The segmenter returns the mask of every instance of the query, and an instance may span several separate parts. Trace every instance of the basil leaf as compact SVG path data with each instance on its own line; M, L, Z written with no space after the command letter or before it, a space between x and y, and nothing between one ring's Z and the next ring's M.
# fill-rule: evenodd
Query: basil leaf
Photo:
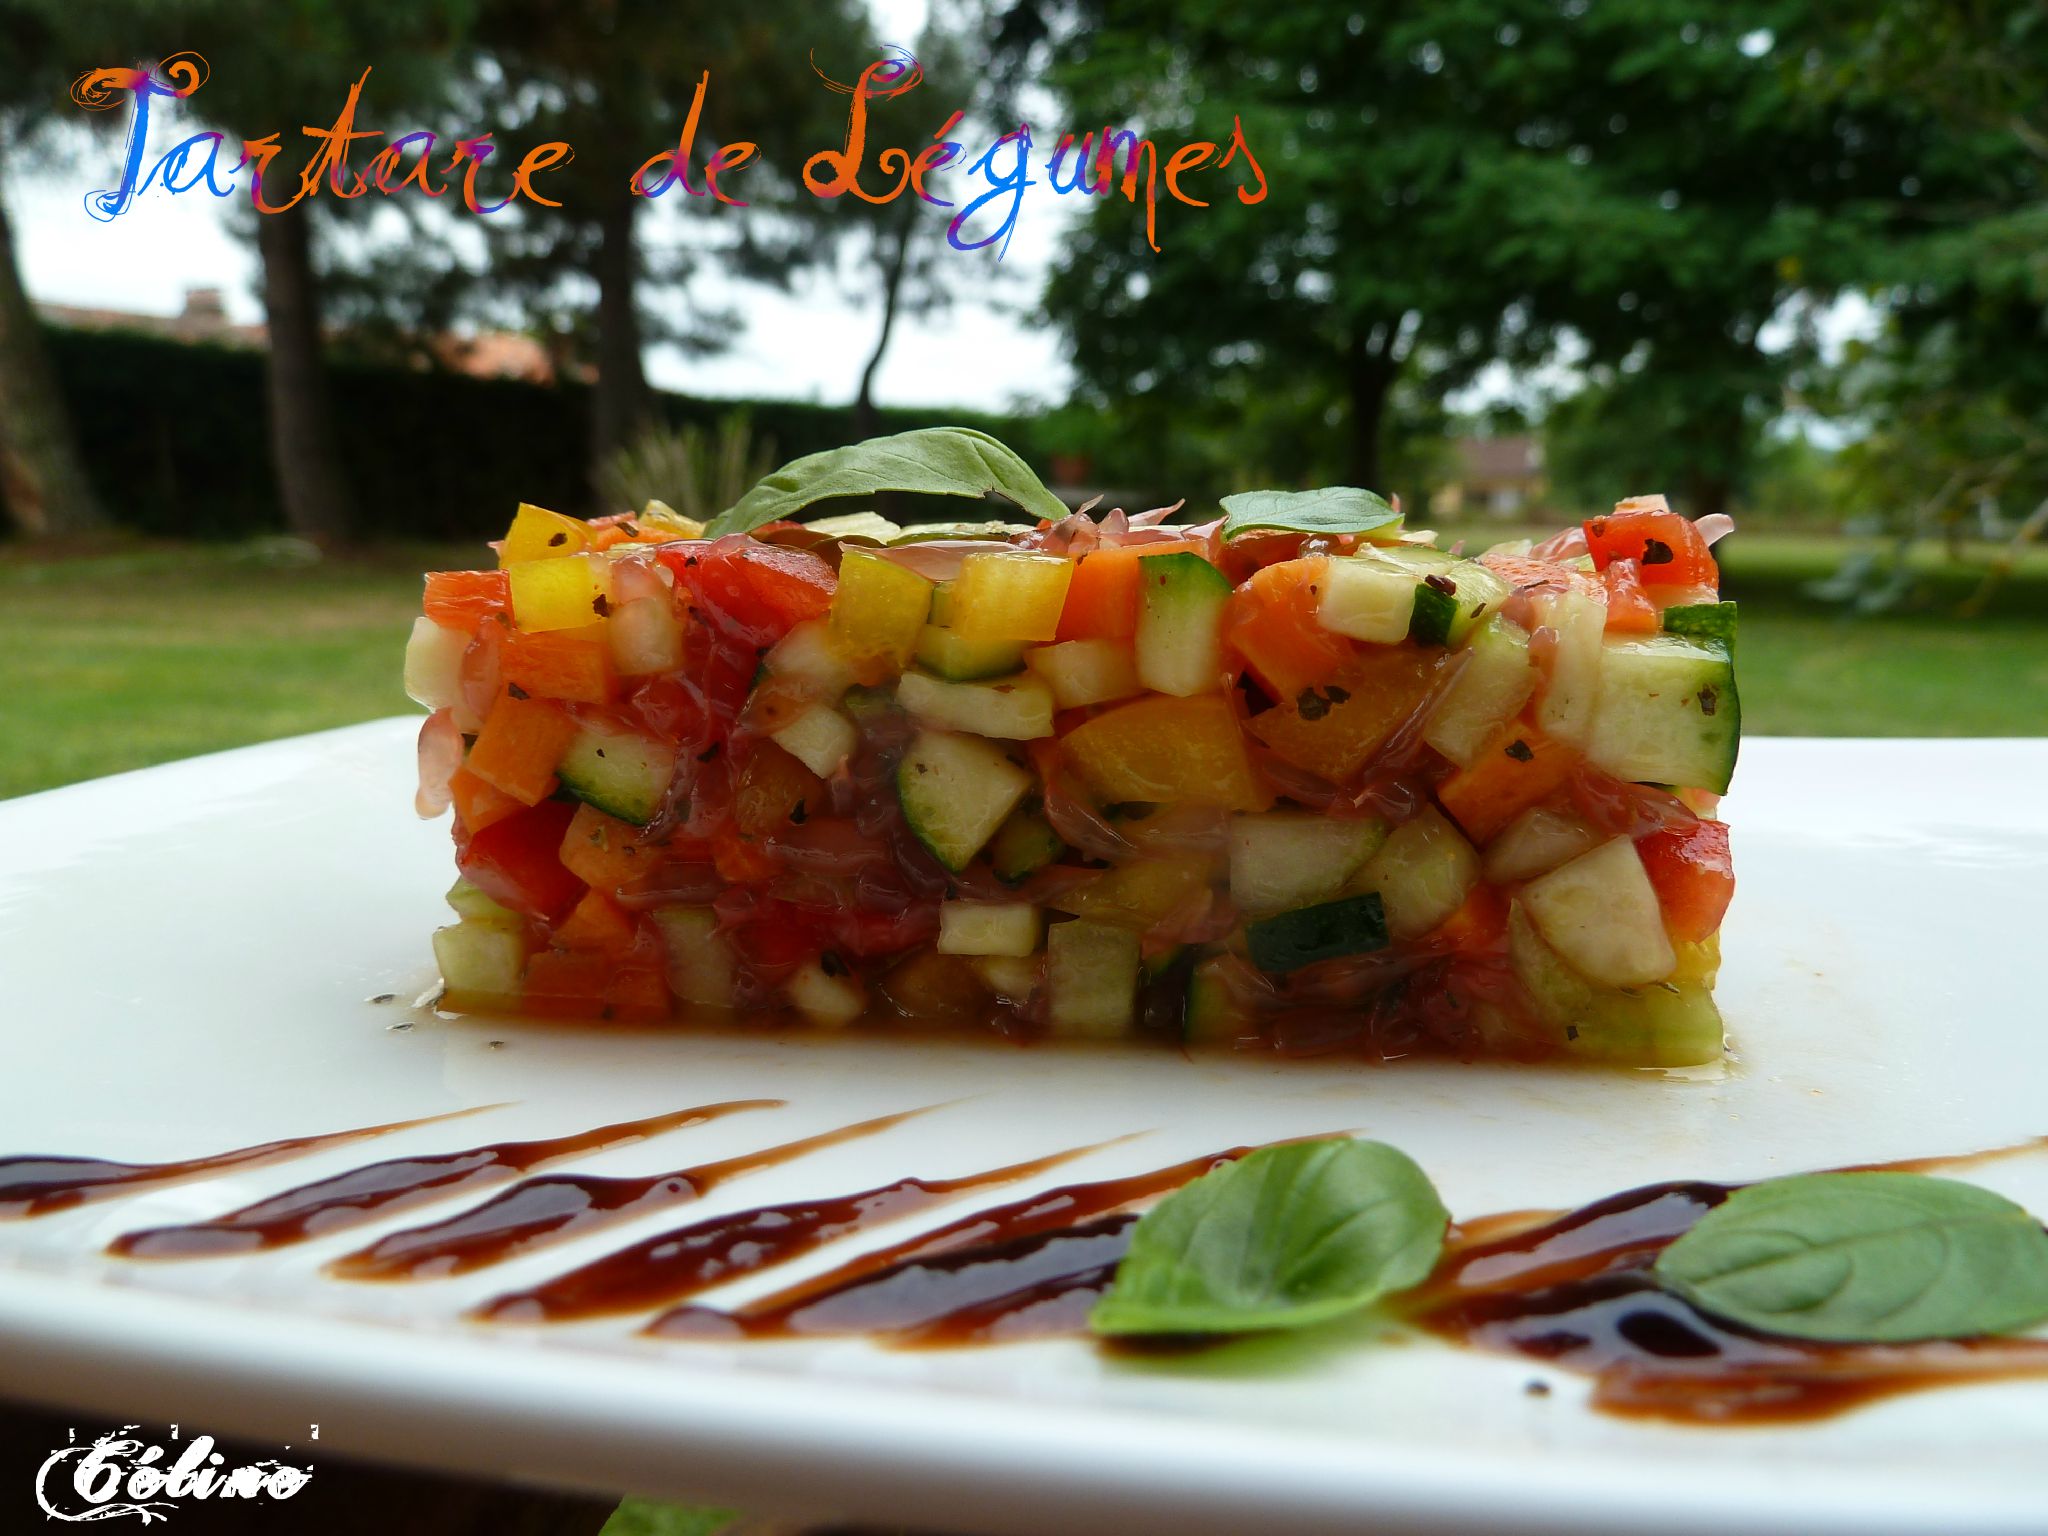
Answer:
M1907 1173L1856 1172L1789 1177L1740 1189L1663 1252L1654 1265L1658 1282L1711 1314L1762 1332L1813 1340L1884 1343L2002 1334L2048 1320L2048 1234L2029 1212L1998 1195L1967 1183Z
M1058 520L1069 512L1015 452L986 433L963 427L937 427L877 438L799 458L766 476L706 528L709 536L744 532L776 520L791 519L816 502L886 492L910 492L979 498L992 491L1002 494L1034 516Z
M1363 534L1400 524L1403 515L1376 493L1361 488L1337 486L1304 491L1253 491L1226 496L1220 501L1225 513L1221 532L1226 541L1253 530L1274 530L1326 535Z
M1385 1144L1344 1139L1272 1146L1215 1169L1166 1198L1139 1221L1111 1288L1095 1305L1089 1321L1096 1332L1114 1334L1232 1332L1297 1327L1349 1312L1425 1279L1439 1257L1449 1216L1426 1176L1408 1157Z

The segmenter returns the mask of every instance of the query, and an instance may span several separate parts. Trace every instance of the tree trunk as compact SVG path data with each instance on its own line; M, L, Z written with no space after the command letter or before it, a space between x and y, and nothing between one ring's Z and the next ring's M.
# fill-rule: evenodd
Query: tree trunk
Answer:
M294 533L328 549L347 543L352 529L351 504L335 439L324 364L317 284L312 267L309 214L303 207L285 213L259 215L256 224L269 343L267 382L271 451L287 527Z
M85 475L68 416L45 351L40 325L20 277L4 203L0 198L0 497L20 534L36 538L76 534L104 527L106 521Z
M888 347L898 311L901 290L908 266L911 247L912 229L907 217L899 217L893 221L883 265L883 310L880 330L873 350L861 376L853 411L854 439L861 440L874 436L879 423L872 397L873 384ZM915 212L915 204L908 211Z
M593 481L619 451L629 446L649 426L651 400L644 369L642 332L637 304L638 257L634 230L638 200L623 190L609 199L599 213L600 243L595 263L599 293L597 317L597 366L593 426Z
M1347 387L1350 409L1349 465L1352 482L1362 488L1380 491L1381 451L1385 409L1396 370L1394 364L1382 353L1373 351L1362 335L1354 335L1347 355Z

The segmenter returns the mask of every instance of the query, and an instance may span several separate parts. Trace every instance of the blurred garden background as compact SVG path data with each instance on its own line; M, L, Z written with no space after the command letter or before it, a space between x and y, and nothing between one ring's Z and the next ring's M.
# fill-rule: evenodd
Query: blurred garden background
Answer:
M879 431L961 420L1005 437L1074 501L1100 492L1133 509L1185 497L1196 516L1233 488L1357 483L1401 496L1412 518L1479 546L1659 489L1686 513L1734 512L1727 586L1744 605L1745 716L1772 734L2033 734L2048 729L2048 12L2023 1L1546 0L1241 7L1214 0L879 0L723 8L617 0L563 8L516 0L173 0L157 7L0 0L0 508L0 795L403 709L396 655L423 567L477 563L520 499L586 513L662 500L713 512L774 462ZM144 165L196 130L255 138L326 123L367 66L358 130L495 135L506 159L547 138L578 146L544 185L559 202L476 217L425 198L314 198L260 219L241 197L143 190L151 231L86 216L86 190L117 185L126 111L83 112L68 92L85 68L200 52L211 78L152 133ZM957 106L968 156L1028 119L1042 160L1061 133L1130 127L1162 148L1243 128L1270 192L1248 205L1219 180L1198 209L1163 198L1150 242L1143 193L1025 191L1015 253L951 249L942 208L807 194L803 159L846 138L847 83L890 42L916 48L926 84L871 111L871 147L925 144ZM630 166L674 140L702 73L712 76L700 144L758 141L743 208L630 196Z
M398 660L424 568L481 563L519 500L590 513L662 499L685 513L714 513L775 462L882 431L961 421L1004 437L1069 499L1209 511L1235 488L1353 483L1400 495L1413 521L1478 546L1580 518L1627 494L1662 490L1686 513L1733 512L1740 530L1719 548L1741 611L1744 723L1775 735L2048 735L2048 9L2025 0L1428 0L1252 6L1205 0L810 0L731 7L672 0L159 0L0 0L0 796L404 710ZM153 138L150 158L192 132L282 136L290 169L366 67L359 129L495 135L506 163L544 139L578 146L544 183L558 202L474 217L424 198L315 198L261 219L240 199L149 189L124 220L87 217L86 191L116 185L125 112L84 113L69 92L83 70L203 53L211 78ZM1061 134L1127 127L1167 148L1241 129L1270 185L1251 205L1214 180L1200 209L1162 198L1152 244L1142 196L1026 190L1012 252L953 250L941 208L808 195L803 160L845 140L848 83L890 42L916 49L925 86L874 108L872 145L925 145L957 107L969 157L1027 118L1042 160ZM631 167L675 138L706 70L705 144L756 140L741 207L630 196ZM631 1505L619 1531L704 1530L716 1518Z

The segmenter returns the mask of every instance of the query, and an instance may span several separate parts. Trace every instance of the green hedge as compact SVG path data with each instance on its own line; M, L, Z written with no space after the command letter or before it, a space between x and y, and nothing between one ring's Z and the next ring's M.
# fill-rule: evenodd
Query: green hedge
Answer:
M263 354L129 333L49 329L45 332L58 380L71 408L89 474L105 505L124 526L149 535L212 539L239 538L281 529L266 432ZM567 509L584 507L590 401L586 386L554 386L337 362L330 373L338 436L365 538L472 539L501 533L510 508L522 499ZM662 407L674 421L711 423L740 409L785 459L849 441L851 408L789 401L708 399L665 393ZM953 421L990 430L1044 469L1037 420L954 411L887 409L880 413L884 432Z

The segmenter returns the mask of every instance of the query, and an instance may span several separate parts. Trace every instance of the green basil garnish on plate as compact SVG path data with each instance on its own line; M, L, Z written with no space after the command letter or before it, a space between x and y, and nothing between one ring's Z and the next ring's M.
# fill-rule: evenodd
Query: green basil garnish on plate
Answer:
M1994 1193L1966 1183L1909 1173L1855 1172L1788 1177L1739 1189L1663 1252L1654 1265L1658 1282L1714 1316L1769 1334L1820 1341L1889 1343L2002 1334L2048 1321L2048 1233L2025 1209Z
M1399 526L1403 515L1375 492L1355 487L1336 486L1302 491L1261 490L1227 495L1220 501L1225 513L1221 531L1225 541L1253 531L1279 531L1318 535L1360 535Z
M1296 1143L1262 1149L1213 1170L1166 1198L1139 1221L1113 1284L1091 1311L1090 1327L1104 1334L1195 1334L1292 1328L1332 1318L1418 1284L1429 1275L1442 1249L1449 1215L1425 1174L1406 1155L1381 1143L1345 1139Z
M777 520L793 519L815 503L842 498L898 492L979 498L992 492L1008 498L1034 517L1058 520L1070 511L1015 452L985 432L961 427L936 427L876 438L799 458L764 477L732 507L713 520L705 531L712 536L745 532Z

